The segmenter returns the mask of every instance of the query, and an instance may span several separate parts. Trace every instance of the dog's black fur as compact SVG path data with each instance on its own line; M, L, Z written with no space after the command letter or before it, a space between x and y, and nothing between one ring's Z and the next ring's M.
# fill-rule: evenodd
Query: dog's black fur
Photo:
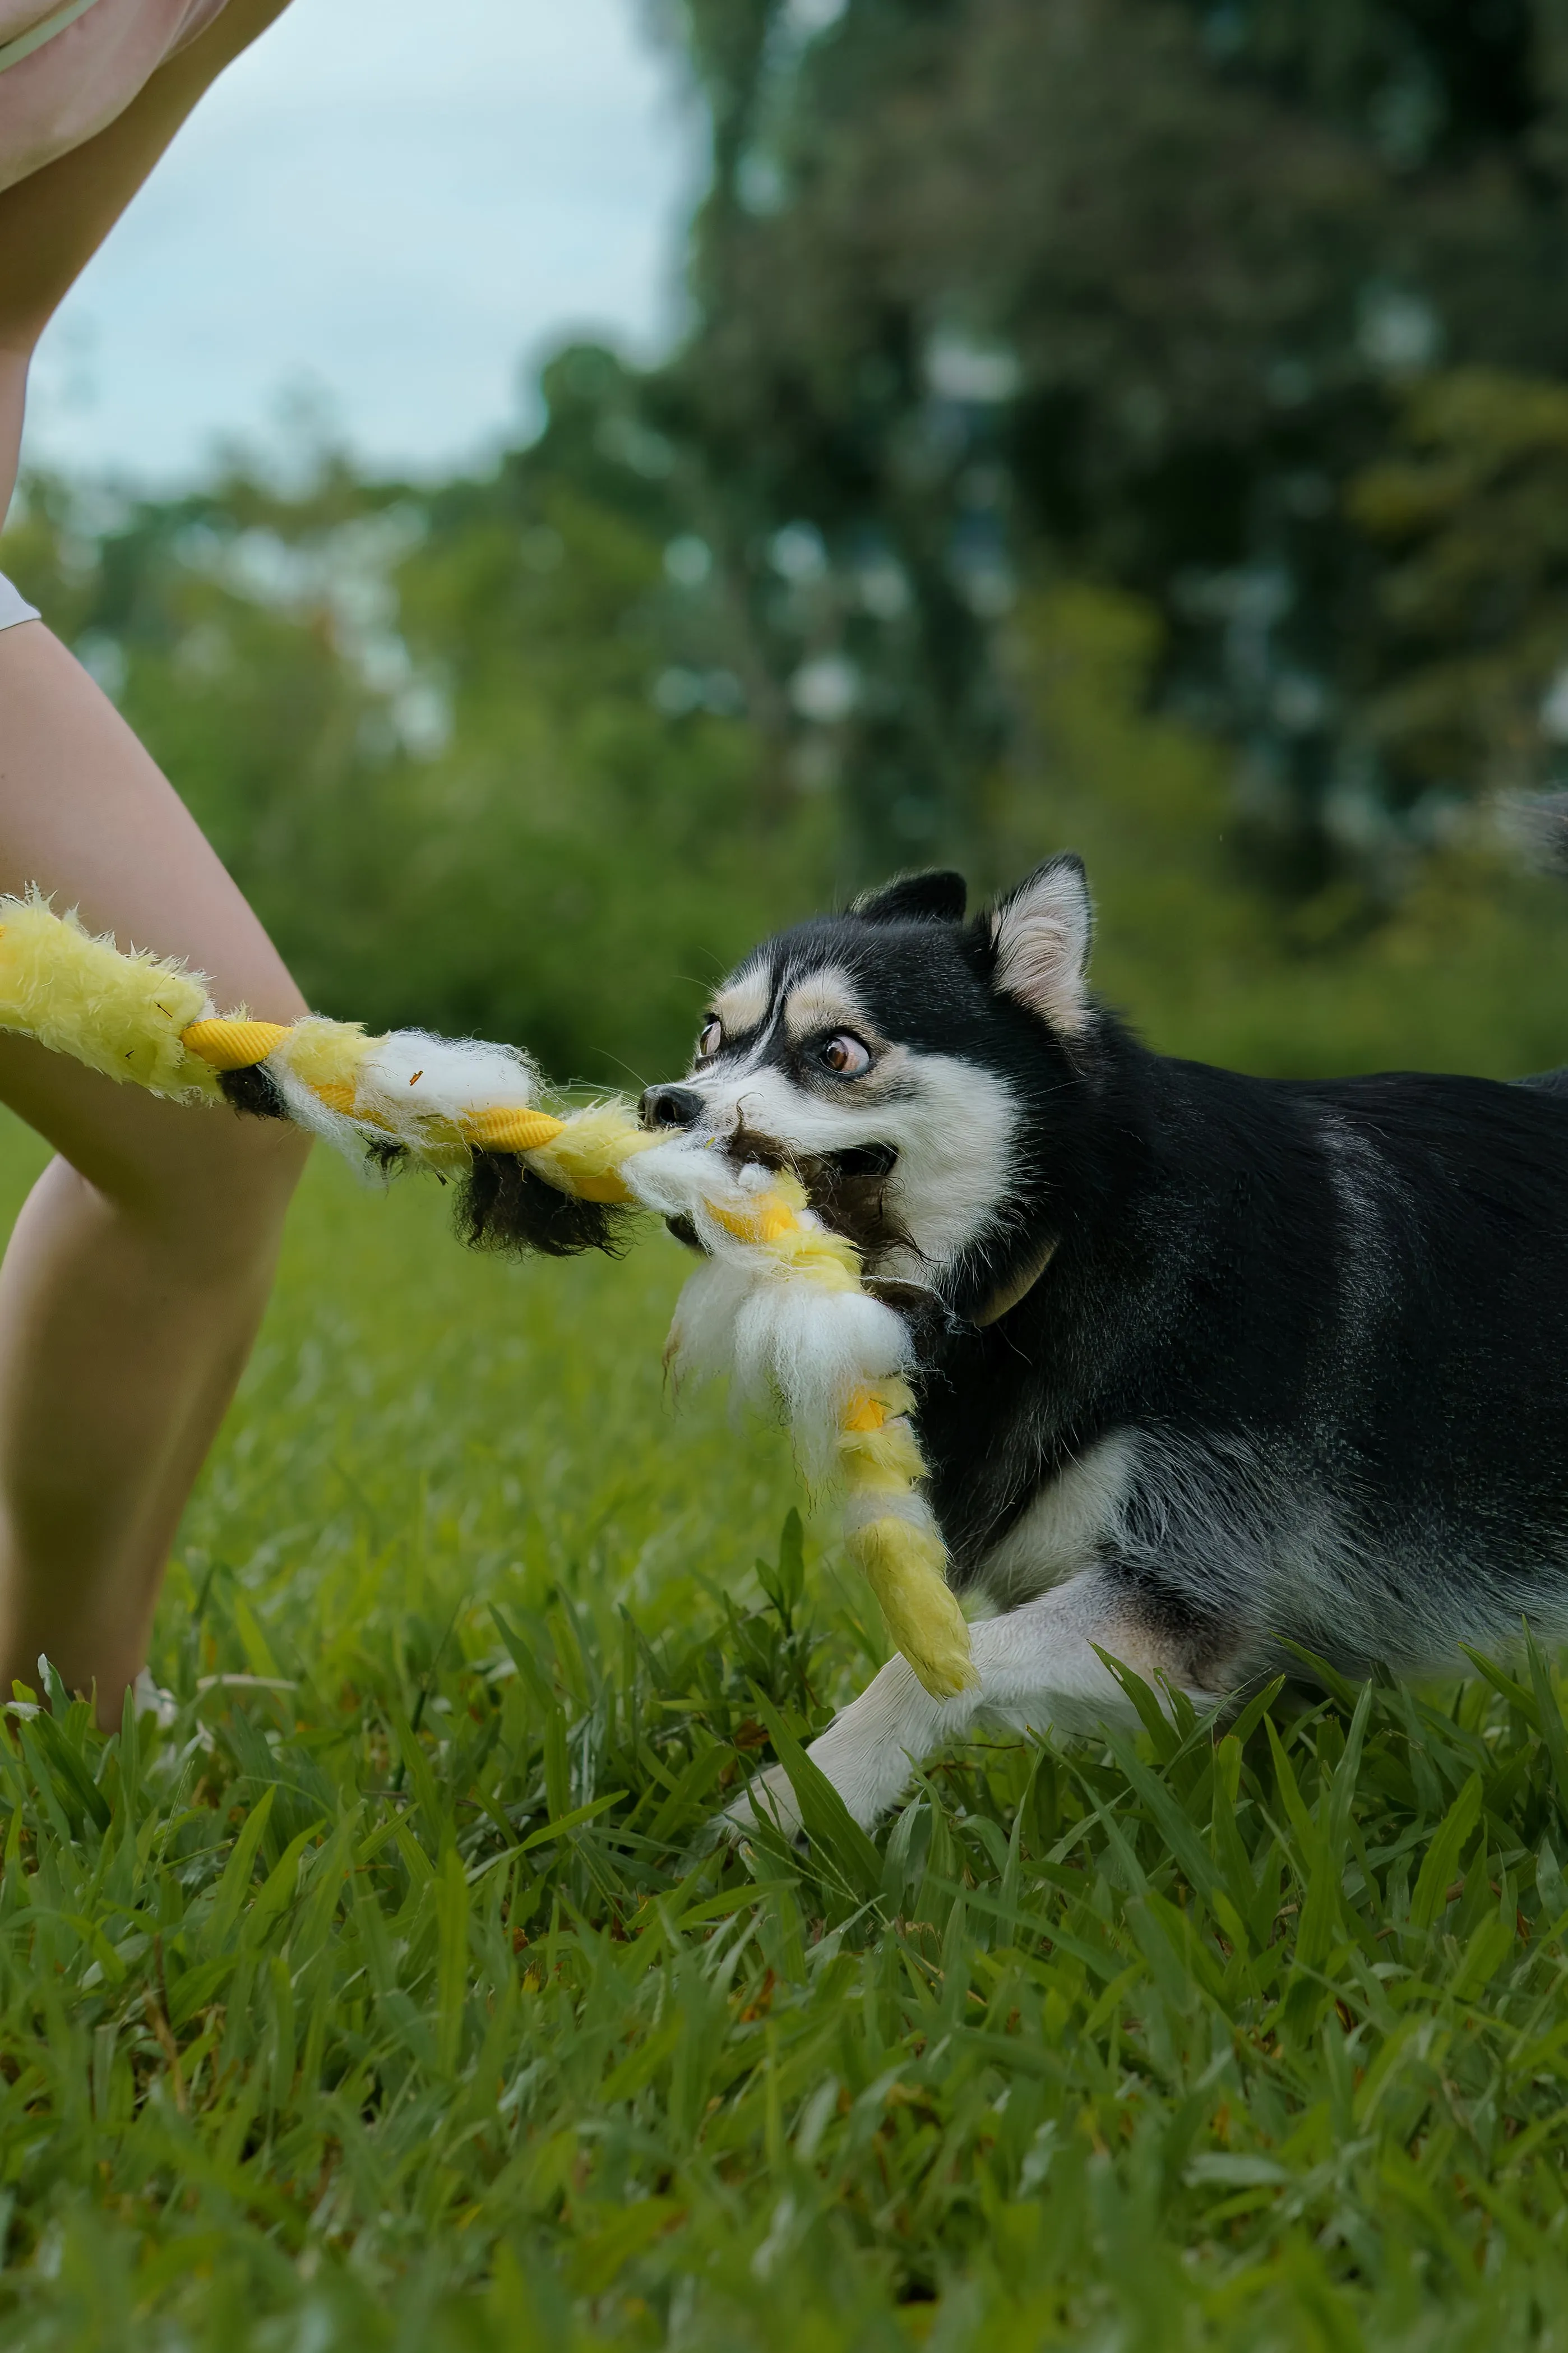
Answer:
M1113 1429L1188 1440L1212 1480L1209 1514L1175 1546L1160 1488L1130 1498L1130 1576L1168 1627L1182 1626L1189 1672L1206 1683L1236 1663L1234 1568L1209 1551L1258 1528L1257 1477L1227 1499L1242 1451L1278 1468L1276 1504L1321 1489L1339 1500L1348 1540L1338 1565L1359 1581L1350 1624L1339 1576L1297 1591L1294 1625L1276 1624L1331 1660L1364 1672L1376 1655L1407 1668L1517 1629L1521 1613L1568 1615L1568 1103L1546 1089L1409 1073L1322 1083L1267 1082L1149 1053L1119 1024L1104 1021L1080 1068L1034 1092L1033 1161L1015 1202L1018 1236L1047 1227L1058 1246L1046 1275L996 1327L928 1325L920 1419L936 1506L961 1580L967 1581L1037 1491ZM1336 1187L1342 1138L1351 1140L1365 1196L1352 1208ZM955 1271L957 1301L976 1296L994 1272L991 1250Z
M458 1238L469 1248L505 1254L568 1257L594 1249L618 1257L627 1246L628 1210L572 1197L537 1175L514 1153L475 1148L459 1182L453 1219Z
M287 1121L290 1115L284 1098L269 1072L260 1064L221 1072L218 1079L219 1090L232 1109L249 1116Z
M918 1429L957 1583L988 1585L1005 1607L1039 1589L1027 1568L994 1569L1027 1512L1114 1439L1123 1473L1091 1551L1121 1596L1121 1620L1143 1628L1179 1680L1219 1691L1264 1670L1282 1636L1352 1672L1460 1665L1459 1644L1504 1642L1526 1616L1550 1632L1568 1631L1568 1071L1514 1084L1408 1072L1331 1082L1268 1082L1156 1054L1087 995L1065 1029L1003 983L995 913L965 922L960 877L912 877L848 913L804 924L766 945L747 970L759 1019L694 1066L689 1087L772 1091L772 1105L744 1113L791 1139L779 1103L825 1096L810 1040L790 1039L779 1007L802 975L847 975L870 1029L915 1059L959 1065L1017 1109L1004 1186L965 1245L920 1272ZM1020 1287L1018 1303L987 1324L987 1304ZM858 1140L875 1140L878 1113L867 1106ZM1077 861L1044 869L1059 890Z

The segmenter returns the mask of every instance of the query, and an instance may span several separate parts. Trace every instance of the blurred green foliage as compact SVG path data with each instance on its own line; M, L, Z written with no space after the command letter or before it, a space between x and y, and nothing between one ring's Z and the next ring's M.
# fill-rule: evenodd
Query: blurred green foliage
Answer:
M1518 624L1517 596L1425 610L1417 646L1355 486L1400 443L1410 396L1450 372L1525 404L1568 375L1568 33L1559 1L1253 0L675 0L666 12L713 118L713 176L695 227L693 331L657 395L710 479L721 560L784 693L780 711L796 754L839 768L857 862L984 850L986 777L1018 733L1005 659L1012 600L1046 569L1147 598L1163 621L1156 694L1238 754L1236 845L1255 880L1289 902L1348 884L1372 916L1395 901L1454 810L1552 752L1539 725L1540 691L1568 649L1536 641L1536 694L1513 698L1506 745L1489 723L1433 726L1397 714L1407 665L1450 706L1470 697L1475 664ZM1513 563L1506 517L1494 497L1468 517L1494 581ZM1446 404L1459 438L1493 430L1462 391Z
M1485 777L1497 788L1527 791L1555 784L1568 732L1568 686L1553 694L1568 646L1568 385L1471 369L1442 373L1411 388L1384 454L1351 486L1351 515L1389 554L1380 583L1369 722L1387 762L1407 778L1412 795L1458 777Z
M1084 854L1100 899L1094 970L1098 987L1162 1050L1278 1075L1399 1067L1464 1069L1500 1077L1556 1066L1568 1055L1568 893L1559 880L1524 872L1504 838L1479 828L1410 860L1405 891L1375 922L1353 877L1342 877L1284 908L1258 888L1236 849L1237 825L1231 764L1224 746L1149 707L1150 682L1162 652L1159 617L1142 602L1078 582L1021 600L1005 649L1028 729L1029 762L999 769L986 804L986 827L1007 872L1068 843Z
M637 385L606 353L580 347L549 370L550 426L489 479L428 489L363 481L339 459L293 491L241 473L176 501L128 500L35 479L5 539L5 562L100 677L165 765L323 1010L510 1038L531 1047L554 1076L629 1086L679 1069L711 980L764 931L844 894L858 839L843 787L778 763L743 675L744 640L671 447L637 420ZM1404 849L1399 892L1376 911L1349 873L1284 903L1261 887L1247 858L1231 747L1159 702L1168 632L1155 603L1089 577L1026 588L998 625L994 657L1015 721L977 788L971 874L978 892L1068 844L1087 856L1100 910L1098 981L1165 1049L1281 1073L1414 1064L1509 1073L1555 1063L1568 1050L1568 901L1560 883L1522 873L1504 839L1473 819ZM1412 400L1404 442L1357 482L1358 514L1392 549L1382 725L1412 759L1435 727L1469 728L1475 758L1518 751L1517 783L1550 783L1550 764L1518 748L1557 643L1560 398L1550 387L1443 378ZM1489 646L1459 665L1432 650L1445 614L1468 599L1485 612Z

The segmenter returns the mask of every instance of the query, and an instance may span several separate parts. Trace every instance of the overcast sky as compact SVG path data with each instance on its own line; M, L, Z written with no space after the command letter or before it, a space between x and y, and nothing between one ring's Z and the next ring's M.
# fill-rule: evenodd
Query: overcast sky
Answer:
M210 92L63 308L40 352L28 427L33 451L50 459L166 482L194 473L220 436L275 444L281 404L301 389L333 410L353 446L371 460L432 470L482 451L519 419L522 364L570 330L594 329L644 354L658 347L678 320L678 229L692 196L698 145L693 118L679 105L673 66L642 37L637 0L299 0Z

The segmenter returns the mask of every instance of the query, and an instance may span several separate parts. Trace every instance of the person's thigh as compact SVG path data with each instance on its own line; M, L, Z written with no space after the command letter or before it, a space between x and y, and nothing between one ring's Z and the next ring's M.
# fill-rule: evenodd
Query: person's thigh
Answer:
M89 929L114 932L121 944L183 957L209 975L225 1002L247 1001L258 1018L289 1022L304 1010L303 1001L256 916L156 764L83 669L41 622L25 622L0 633L0 888L14 892L33 882L63 905L75 905Z
M307 1008L260 923L156 764L76 660L40 622L25 622L0 631L0 890L16 893L35 883L62 910L75 906L89 930L111 933L119 944L180 957L207 975L221 1009L243 1004L260 1018L289 1022ZM131 1085L121 1087L26 1040L0 1034L0 1097L91 1180L123 1194L169 1187L172 1210L201 1206L213 1186L270 1188L298 1162L301 1140L268 1124L159 1101Z

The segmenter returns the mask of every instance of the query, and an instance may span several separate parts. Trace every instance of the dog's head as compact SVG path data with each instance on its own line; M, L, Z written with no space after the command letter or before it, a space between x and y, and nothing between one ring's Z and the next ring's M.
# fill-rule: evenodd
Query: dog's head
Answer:
M641 1102L644 1123L723 1145L733 1157L795 1167L820 1213L862 1245L870 1273L936 1291L959 1315L992 1322L1026 1293L1049 1256L1053 1103L1078 1091L1100 1018L1086 987L1092 912L1080 860L1067 855L1050 860L996 904L966 921L964 880L953 872L918 873L862 899L845 915L812 920L763 944L722 985L703 1021L689 1072L680 1082L648 1088Z

